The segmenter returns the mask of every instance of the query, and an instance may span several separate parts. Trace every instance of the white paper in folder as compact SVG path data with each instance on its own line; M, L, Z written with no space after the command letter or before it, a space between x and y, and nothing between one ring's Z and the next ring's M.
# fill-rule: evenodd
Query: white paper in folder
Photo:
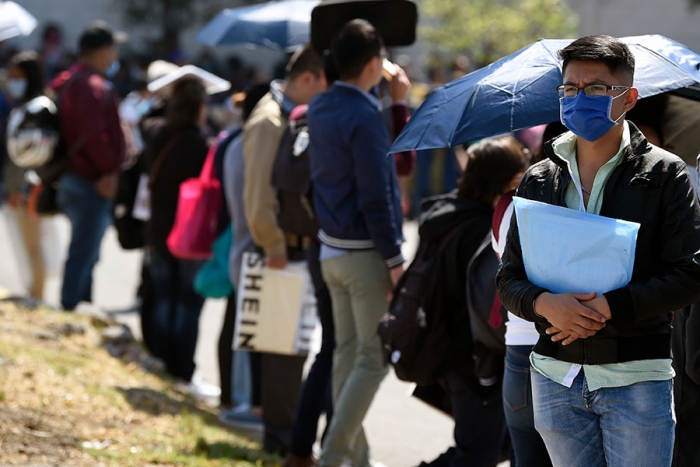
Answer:
M528 279L532 283L556 293L576 292L581 293L595 292L601 294L627 285L631 279L633 270L637 237L640 225L636 223L604 217L567 208L515 197L514 203L524 264Z

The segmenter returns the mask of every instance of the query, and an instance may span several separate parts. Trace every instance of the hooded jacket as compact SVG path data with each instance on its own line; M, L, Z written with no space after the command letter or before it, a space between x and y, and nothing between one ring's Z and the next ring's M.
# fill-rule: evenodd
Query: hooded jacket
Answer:
M497 280L500 298L505 307L524 319L534 322L541 336L533 351L566 362L582 364L606 364L637 360L670 358L671 319L673 311L700 300L700 209L685 163L679 158L648 143L640 131L630 122L631 142L620 165L612 172L605 186L600 215L640 223L632 279L628 285L605 293L613 318L592 337L578 340L567 346L552 342L545 332L551 325L543 318L535 314L534 302L538 295L548 290L528 282L523 262L516 216L514 216ZM531 167L521 181L516 196L565 207L565 189L571 179L564 160L555 154L550 140L544 148L547 159Z

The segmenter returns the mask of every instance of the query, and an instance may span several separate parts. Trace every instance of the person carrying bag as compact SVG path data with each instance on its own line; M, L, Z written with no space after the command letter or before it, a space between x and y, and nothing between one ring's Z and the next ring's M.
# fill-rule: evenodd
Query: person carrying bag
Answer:
M221 199L220 181L214 176L214 157L217 145L213 145L209 150L206 160L199 177L186 180L180 186L175 222L167 239L167 246L172 255L181 259L209 259L212 254L212 246L217 236L217 222Z

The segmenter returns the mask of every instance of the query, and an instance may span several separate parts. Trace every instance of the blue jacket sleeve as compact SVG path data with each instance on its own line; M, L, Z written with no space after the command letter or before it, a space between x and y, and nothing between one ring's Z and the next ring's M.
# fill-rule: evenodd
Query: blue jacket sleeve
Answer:
M358 207L364 216L368 231L377 249L383 257L389 269L404 263L400 247L402 242L401 225L397 225L396 219L401 219L394 211L393 188L397 184L393 164L393 157L388 155L389 149L389 137L379 111L375 115L367 114L359 115L351 140L351 150L354 163L358 197Z

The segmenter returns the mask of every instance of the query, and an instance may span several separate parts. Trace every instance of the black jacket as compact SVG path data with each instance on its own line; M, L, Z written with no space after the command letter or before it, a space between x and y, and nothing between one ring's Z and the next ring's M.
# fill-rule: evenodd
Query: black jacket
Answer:
M421 208L422 212L419 219L419 234L421 241L433 242L438 241L457 226L458 230L445 248L440 263L436 293L442 294L444 304L448 305L450 323L448 329L451 356L450 369L455 371L476 389L479 385L474 372L474 363L472 357L472 342L470 325L466 302L466 274L468 263L486 236L490 232L493 210L485 204L468 199L458 198L453 193L426 200Z
M630 122L631 143L621 164L612 172L605 186L600 215L640 223L632 280L628 285L605 294L613 317L603 329L593 336L566 346L553 342L544 332L550 325L545 319L535 315L533 308L535 298L546 290L529 282L524 268L516 218L512 222L497 282L502 303L515 314L535 323L541 337L534 350L540 354L568 362L583 364L604 364L646 359L670 358L671 312L700 300L700 208L684 162L679 158L648 143L640 131ZM554 153L550 142L545 145L545 152L549 159L535 165L525 175L517 191L516 196L565 207L564 193L570 178L565 162Z
M164 119L156 119L145 124L146 131L144 135L146 164L153 179L150 189L151 193L151 217L146 226L146 243L157 251L161 256L170 256L166 243L175 221L179 196L180 184L191 178L195 178L199 176L208 152L208 148L206 138L198 128L193 126L178 130L173 129L166 125ZM154 170L153 165L159 157L163 158L158 167ZM161 154L167 147L170 142L171 146L167 154Z
M673 467L696 467L700 465L700 450L697 445L700 440L700 304L694 304L675 313L673 324L673 364L676 374L674 381L674 402L676 418L676 434L674 448Z

